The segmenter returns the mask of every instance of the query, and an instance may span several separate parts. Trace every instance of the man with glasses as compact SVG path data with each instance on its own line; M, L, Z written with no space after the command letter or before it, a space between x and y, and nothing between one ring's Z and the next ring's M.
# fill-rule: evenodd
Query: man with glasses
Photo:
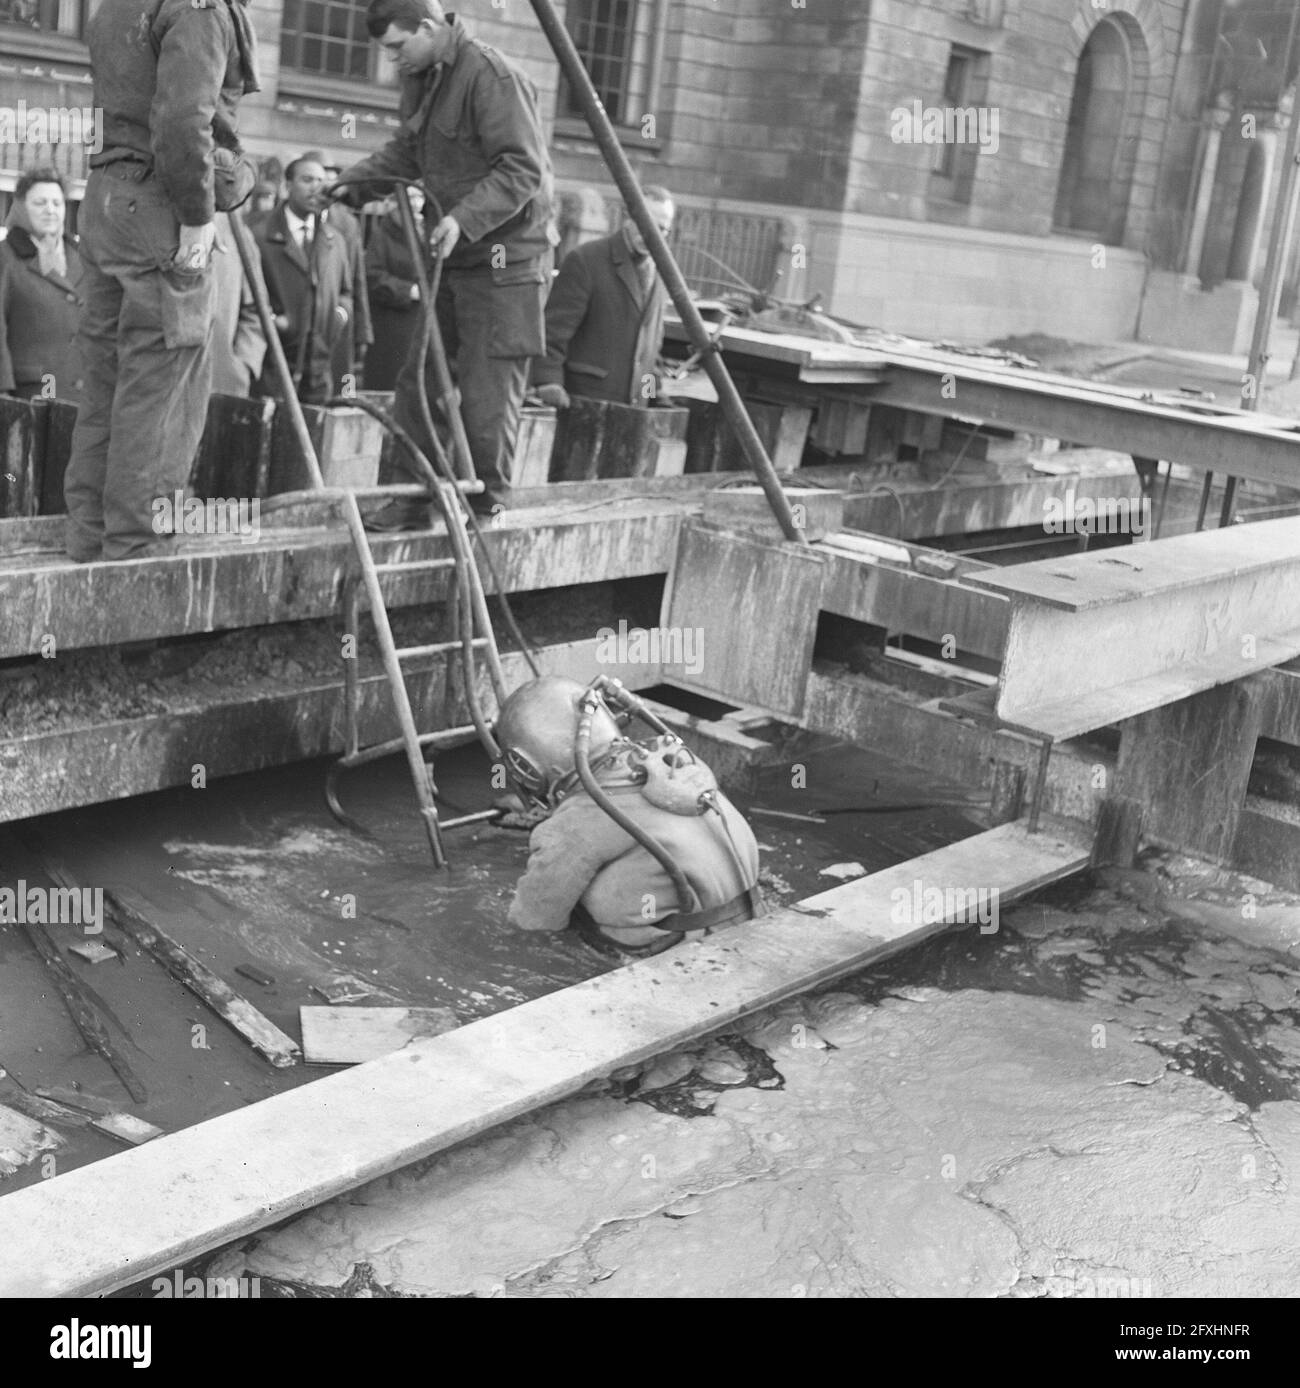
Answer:
M456 17L445 14L438 0L372 0L367 13L367 30L402 71L401 130L382 150L343 172L338 194L355 207L388 191L392 177L421 181L430 199L426 218L431 246L445 258L435 309L456 384L474 468L488 491L470 502L488 512L505 498L531 358L544 350L543 310L553 260L553 176L533 84L515 65L490 46L470 37ZM415 342L396 384L395 418L429 455L434 451L419 414ZM394 504L369 522L373 528L400 528L420 521L426 511ZM435 411L439 395L431 363L426 363L426 392Z

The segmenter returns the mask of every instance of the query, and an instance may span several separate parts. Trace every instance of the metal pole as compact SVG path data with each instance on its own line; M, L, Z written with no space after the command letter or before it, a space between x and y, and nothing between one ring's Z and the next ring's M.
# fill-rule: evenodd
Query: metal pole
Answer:
M754 471L786 539L805 543L803 529L797 524L773 466L702 318L699 314L668 246L649 214L637 180L571 38L549 0L529 0L574 95L578 101L607 166L651 254L693 346L700 352L703 366L718 393L719 404L736 435L749 465Z
M1297 175L1300 170L1300 101L1299 91L1293 98L1276 209L1270 233L1266 264L1252 338L1246 383L1243 387L1241 407L1249 411L1257 410L1264 387L1269 358L1269 344L1280 299L1286 254L1294 230L1296 207ZM1236 477L1228 477L1220 518L1220 526L1231 524L1235 509ZM1289 69L1300 12L1298 7L1293 10L1282 74L1284 82Z
M395 183L394 193L408 248L413 260L421 297L422 320L439 392L442 411L450 429L456 473L463 479L472 480L477 476L437 320L435 301L441 277L438 273L431 279L426 271L425 249L421 242L405 183Z

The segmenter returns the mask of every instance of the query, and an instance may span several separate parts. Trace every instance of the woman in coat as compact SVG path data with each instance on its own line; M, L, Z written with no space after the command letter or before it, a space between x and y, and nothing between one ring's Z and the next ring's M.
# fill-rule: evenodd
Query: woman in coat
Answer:
M82 263L73 238L65 233L65 189L61 175L52 168L37 168L21 174L7 222L7 236L0 244L0 389L27 399L37 395L78 404L84 384L76 343Z

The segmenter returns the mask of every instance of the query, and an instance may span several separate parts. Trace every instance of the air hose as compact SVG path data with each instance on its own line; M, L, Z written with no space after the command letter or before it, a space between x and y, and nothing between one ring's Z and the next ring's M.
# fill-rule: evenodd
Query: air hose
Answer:
M681 869L657 840L620 810L599 784L591 768L589 757L593 719L602 699L595 688L588 688L582 697L574 751L575 766L584 788L600 808L658 861L673 882L678 898L678 913L687 917L701 909L699 901Z

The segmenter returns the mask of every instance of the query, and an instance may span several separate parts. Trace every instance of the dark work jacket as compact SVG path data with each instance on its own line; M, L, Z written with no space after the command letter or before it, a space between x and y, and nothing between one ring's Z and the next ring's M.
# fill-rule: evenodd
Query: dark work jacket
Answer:
M371 390L391 390L405 361L410 342L420 320L419 303L410 298L411 285L416 283L416 267L407 245L399 214L395 211L386 215L374 226L364 258L374 339L365 360L365 388Z
M101 0L86 28L96 106L103 111L103 149L89 157L92 169L132 156L151 164L181 224L198 226L212 221L214 212L213 148L239 150L235 110L242 94L257 89L254 39L241 0Z
M23 227L12 226L0 247L0 389L16 389L23 395L45 394L75 404L80 400L83 385L81 364L76 339L80 302L78 289L82 276L82 263L73 238L64 236L67 276L41 275L36 245ZM43 378L50 377L47 390Z
M354 310L347 330L337 338L332 355L332 369L336 381L341 381L345 374L356 374L357 363L373 342L373 325L366 285L364 240L360 223L355 215L343 205L330 208L328 219L347 242L351 266L351 278ZM354 381L355 386L360 387L360 381Z
M267 290L273 313L289 317L289 330L281 338L291 371L297 381L299 361L303 360L303 333L310 334L306 354L310 385L301 397L318 403L333 394L338 384L331 371L332 350L338 338L351 330L354 307L351 252L345 235L326 221L320 224L312 244L311 272L301 247L288 231L283 202L262 225L257 238ZM268 365L261 388L268 394L277 395L282 392ZM316 282L314 313L311 323L307 322L311 304L311 274ZM341 306L347 310L348 323L343 325L334 309Z
M452 215L461 228L461 238L446 263L449 269L492 266L494 245L501 244L507 265L540 257L552 248L553 174L532 81L498 51L467 35L459 20L452 18L452 45L445 63L403 80L400 102L401 130L380 151L345 171L345 177L373 178L377 182L350 191L347 198L355 207L390 190L384 175L421 180L433 200L424 213L430 228L444 215Z
M533 360L532 379L535 385L560 384L571 394L625 404L649 404L642 390L644 375L657 380L655 365L661 343L667 294L656 274L647 303L643 298L637 270L622 231L575 247L564 260L551 289L545 312L547 354Z

